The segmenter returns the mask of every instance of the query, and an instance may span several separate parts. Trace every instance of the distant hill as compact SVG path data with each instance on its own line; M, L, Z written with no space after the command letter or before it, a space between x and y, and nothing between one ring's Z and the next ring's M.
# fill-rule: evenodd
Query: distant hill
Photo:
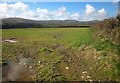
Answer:
M58 28L73 27L82 27L85 26L83 27L90 26L92 24L96 23L98 21L92 21L82 22L75 20L38 20L40 21L36 20L32 20L20 18L5 18L1 20L0 21L2 21L2 24L0 24L1 25L3 29L18 28Z

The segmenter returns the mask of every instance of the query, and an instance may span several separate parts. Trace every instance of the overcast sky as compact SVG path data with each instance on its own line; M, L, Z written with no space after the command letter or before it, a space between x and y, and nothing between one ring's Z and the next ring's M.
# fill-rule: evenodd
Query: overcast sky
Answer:
M0 18L1 18L18 17L30 19L37 20L77 20L82 21L97 20L101 20L109 17L113 17L117 15L118 11L118 4L111 2L1 2L0 5Z

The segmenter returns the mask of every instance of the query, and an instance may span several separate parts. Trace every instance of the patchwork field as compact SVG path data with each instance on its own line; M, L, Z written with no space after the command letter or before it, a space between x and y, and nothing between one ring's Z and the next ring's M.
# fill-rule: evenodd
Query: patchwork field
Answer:
M26 80L55 81L69 80L86 81L102 81L111 80L115 81L118 80L117 75L118 72L117 67L117 63L116 63L118 60L117 53L113 50L114 51L100 50L97 49L101 47L101 44L95 42L93 37L93 33L91 29L89 28L38 28L31 28L27 29L3 29L2 32L2 56L5 63L9 66L3 65L3 80ZM96 46L98 45L99 47Z

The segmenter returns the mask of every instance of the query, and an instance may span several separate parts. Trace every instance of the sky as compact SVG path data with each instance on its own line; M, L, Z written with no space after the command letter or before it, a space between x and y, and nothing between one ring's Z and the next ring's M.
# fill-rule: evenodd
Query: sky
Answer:
M19 2L17 1L24 2L116 2L120 1L120 0L0 0L0 2Z
M0 7L1 9L0 14L0 18L1 18L18 17L23 18L35 20L77 20L82 21L99 20L103 20L103 19L116 16L118 12L118 4L113 2L23 2L17 1L19 2L0 2Z

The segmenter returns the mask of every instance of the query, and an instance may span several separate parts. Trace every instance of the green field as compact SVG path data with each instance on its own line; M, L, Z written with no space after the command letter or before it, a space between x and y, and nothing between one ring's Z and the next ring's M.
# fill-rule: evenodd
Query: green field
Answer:
M51 81L56 80L54 81L69 80L85 80L89 81L98 80L117 80L116 76L118 71L115 69L117 68L112 66L117 64L115 63L114 65L113 61L118 59L116 54L111 52L107 53L107 51L96 50L94 46L93 33L90 28L33 28L35 29L31 28L28 29L3 29L2 32L2 40L13 38L17 41L16 43L4 42L2 44L2 51L3 59L11 61L17 63L22 63L21 60L28 66L32 66L32 73L28 74L28 72L24 72L24 76L27 76L25 77L18 77L20 81L21 80L40 80ZM113 55L111 56L105 56L107 55ZM38 62L40 61L41 63Z
M86 43L90 44L92 41L92 33L91 33L89 28L74 28L76 29L72 28L61 28L63 29L52 28L48 29L50 28L39 29L35 28L37 29L6 29L2 31L3 33L3 38L8 38L8 39L13 37L17 38L18 41L23 43L39 41L39 43L44 43L44 45L60 44L64 44L65 46L80 47L78 46L84 43Z

